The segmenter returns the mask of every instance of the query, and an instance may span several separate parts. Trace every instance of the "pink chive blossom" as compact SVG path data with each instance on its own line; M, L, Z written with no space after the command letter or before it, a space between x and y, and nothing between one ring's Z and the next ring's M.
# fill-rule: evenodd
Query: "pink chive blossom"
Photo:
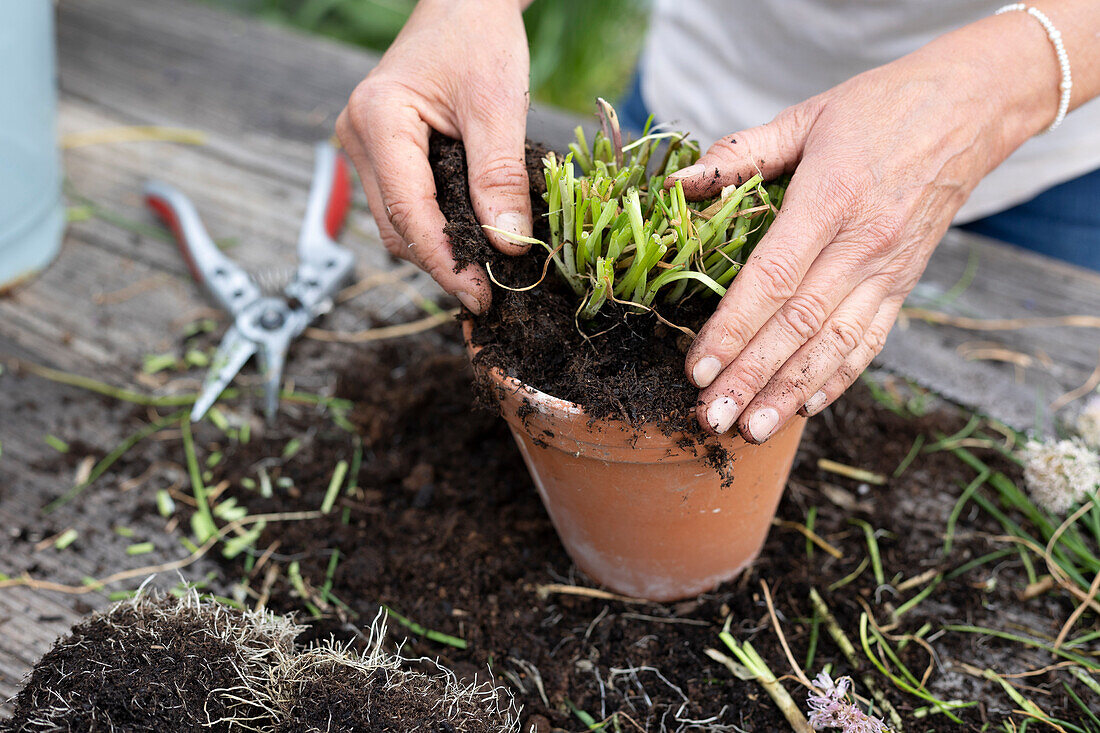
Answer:
M844 733L888 733L888 729L882 720L868 715L847 699L852 685L852 679L846 676L834 681L827 672L821 672L813 681L815 691L808 696L807 701L810 710L809 721L814 730L821 731L832 728L838 728Z

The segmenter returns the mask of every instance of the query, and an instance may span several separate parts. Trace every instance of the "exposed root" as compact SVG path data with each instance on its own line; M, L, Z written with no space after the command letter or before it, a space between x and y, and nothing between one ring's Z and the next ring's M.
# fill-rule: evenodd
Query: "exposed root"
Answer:
M1050 404L1050 411L1056 412L1072 402L1094 391L1100 384L1100 364L1099 362L1094 370L1082 385L1063 394Z
M537 281L530 285L519 287L512 287L504 284L497 280L492 271L491 262L486 261L485 265L487 273L491 281L499 287L512 292L525 292L533 289L542 283L545 279L548 272L549 265L556 255L562 249L562 245L552 248L538 240L530 240L541 245L548 250L548 255L544 261L540 276ZM499 230L494 227L485 227L502 234L509 235L509 233Z
M597 589L574 585L551 583L537 586L535 589L540 598L545 598L555 594L583 596L596 599L617 601L632 604L651 604L651 602L644 599L633 598Z
M236 692L264 678L270 665L292 652L294 639L302 629L287 618L256 611L240 611L213 601L202 600L194 589L179 599L148 590L80 623L41 659L14 702L13 731L97 730L190 730L217 724L230 731L243 729L227 721L256 719L258 706Z
M620 304L638 308L651 313L663 324L669 327L680 331L693 340L697 337L696 332L687 327L676 324L668 320L659 314L655 308L633 301L619 299L609 292L607 297L614 302Z
M66 730L214 730L274 733L350 730L402 733L427 730L460 733L519 733L519 711L512 694L491 679L466 683L434 660L406 658L383 649L385 615L381 613L367 633L359 633L367 648L361 653L332 642L297 650L294 640L303 629L289 618L262 611L237 610L215 601L202 599L193 588L180 599L143 589L133 598L82 622L39 661L16 700L10 730L31 733Z
M332 641L316 645L296 655L284 658L273 667L265 684L250 690L249 698L257 701L276 723L273 730L282 733L293 731L366 730L388 731L445 730L461 733L510 733L519 731L519 711L510 692L490 681L463 684L453 672L428 659L410 660L382 649L385 632L384 614L380 614L366 636L366 651L359 653ZM413 666L433 669L431 673L413 670Z

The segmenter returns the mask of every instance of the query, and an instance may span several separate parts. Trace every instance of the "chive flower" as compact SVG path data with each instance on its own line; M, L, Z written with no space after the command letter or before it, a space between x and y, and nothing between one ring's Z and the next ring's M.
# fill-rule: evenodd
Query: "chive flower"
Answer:
M1064 514L1073 506L1100 489L1100 456L1080 438L1057 440L1029 440L1021 452L1027 489L1032 499L1038 506L1055 515Z
M852 678L845 676L834 681L827 672L821 672L813 681L815 690L806 698L810 713L809 722L816 732L836 728L845 733L888 733L889 730L883 721L864 712L847 698L852 685Z
M589 321L610 301L637 311L655 310L655 302L676 303L695 294L721 296L772 223L781 204L787 182L765 183L759 174L736 186L727 186L716 199L687 203L681 181L665 189L666 176L699 160L699 146L683 133L654 131L648 122L640 138L623 146L615 110L601 98L598 106L603 124L590 145L582 127L576 128L576 140L563 157L551 152L543 161L550 237L549 243L486 226L507 238L544 247L558 274L576 293L578 321Z
M1100 450L1100 394L1095 394L1089 401L1078 416L1075 427L1082 440L1096 450Z

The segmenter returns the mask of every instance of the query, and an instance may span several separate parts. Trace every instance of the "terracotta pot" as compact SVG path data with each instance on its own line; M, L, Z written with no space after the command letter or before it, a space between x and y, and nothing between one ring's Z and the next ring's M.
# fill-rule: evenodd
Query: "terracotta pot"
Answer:
M488 374L500 398L501 408L556 530L569 555L586 574L620 594L657 601L668 601L697 595L735 577L756 558L767 536L806 421L796 416L765 444L757 446L731 435L708 439L728 451L729 463L722 472L733 479L728 485L698 446L678 446L680 436L663 434L655 424L633 429L618 421L592 421L579 405L547 395L493 369ZM471 356L479 350L469 344L471 323L462 324Z

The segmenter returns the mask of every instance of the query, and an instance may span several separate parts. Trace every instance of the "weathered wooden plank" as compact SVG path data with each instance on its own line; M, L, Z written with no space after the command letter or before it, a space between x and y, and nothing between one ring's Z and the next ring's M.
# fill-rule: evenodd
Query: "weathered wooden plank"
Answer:
M330 135L335 119L352 89L377 62L378 55L319 38L237 17L194 3L152 0L135 3L125 0L65 0L59 6L60 67L63 90L128 115L178 123L194 122L205 129L243 133L253 145L252 132L269 136L255 145L277 161L282 140L310 141ZM529 135L555 146L563 146L571 137L577 118L535 105L530 118Z
M0 527L0 572L13 576L26 572L33 577L80 587L83 577L100 577L118 571L186 555L163 530L164 520L151 512L135 512L136 507L150 503L149 494L140 489L125 493L101 491L141 469L111 470L78 501L64 506L44 519L38 515L46 501L73 485L76 468L86 454L101 457L135 427L131 407L94 397L74 388L60 386L33 377L16 375L9 370L0 377L0 435L5 453L0 461ZM107 604L106 591L74 595L28 588L11 588L0 591L0 701L14 693L23 674L54 640L91 608ZM137 538L156 542L159 552L131 558L124 551L130 540L112 531L119 523L134 529ZM59 461L57 453L42 440L47 432L71 443L71 460ZM56 550L49 538L70 527L78 531L78 539L69 549ZM199 579L211 566L204 561L188 569L184 577ZM140 578L107 590L131 589L141 582ZM176 583L175 576L165 576L161 585Z
M198 146L151 142L92 145L67 151L64 162L71 195L92 200L116 216L160 233L162 228L143 203L142 188L147 179L156 178L174 184L192 199L211 235L218 241L230 242L232 255L247 267L259 268L291 264L294 260L294 246L307 199L301 185L307 184L312 164L312 146L288 141L285 148L294 154L296 177L292 180L243 167L239 163L223 159L217 152L219 146L228 146L228 140L218 133L209 133L208 144ZM70 231L97 247L184 277L188 273L176 247L163 237L149 236L94 217L74 224ZM119 124L119 118L89 108L86 103L63 102L61 130L66 133L93 131ZM353 222L361 228L370 218L360 210L353 211ZM366 249L377 251L376 245Z
M0 655L0 700L7 700L18 690L21 679L45 649L49 647L57 637L67 632L75 615L70 605L53 601L36 592L21 588L6 591L0 595L0 635L4 640L4 653Z
M162 529L163 521L149 510L151 487L124 495L101 490L139 473L145 465L114 468L75 502L60 509L36 533L22 530L45 502L71 486L77 455L63 471L43 438L47 432L81 444L77 450L100 457L137 427L132 407L9 370L0 377L0 524L11 529L0 536L0 570L79 585L83 578L175 559L185 554ZM185 321L210 313L202 292L188 279L175 246L159 237L136 232L96 215L70 226L61 256L39 279L0 300L0 357L16 356L117 384L133 386L143 355L172 347ZM257 132L233 134L231 125L210 131L208 143L199 148L151 142L92 146L66 151L64 164L72 190L112 214L148 227L156 224L141 202L141 181L155 175L172 181L194 198L214 236L238 238L231 256L253 267L292 267L297 231L312 167L311 140L324 136L311 130L298 140L282 140ZM0 700L15 692L22 674L55 638L89 609L107 603L105 592L76 596L31 589L9 589L0 593ZM136 114L92 102L98 86L94 74L67 86L61 105L61 130L66 133L136 123L203 124L204 109L185 104L186 119L138 114L156 105L135 105ZM351 330L371 325L376 312L403 319L416 312L405 290L382 287L343 306L326 320L326 326ZM320 357L343 351L308 341L295 347L287 370L300 387L314 391L331 389L334 375ZM343 241L356 251L363 272L393 267L360 200ZM124 550L131 541L111 531L120 520L159 547L156 553L129 558ZM78 529L80 552L34 547L47 534L70 527ZM113 59L112 39L81 47L92 58ZM200 579L211 566L205 560L184 571L185 578ZM417 276L411 286L426 293L438 292L425 276ZM63 80L72 77L74 65L63 63ZM124 294L144 281L150 288ZM109 590L135 586L137 579ZM77 61L80 71L95 65ZM123 295L105 302L99 296ZM70 89L86 84L79 95Z
M227 15L199 4L156 0L63 0L59 7L63 130L67 132L123 124L163 124L198 127L209 132L207 145L192 147L154 143L87 147L66 152L65 163L74 190L126 219L153 224L140 199L140 181L153 174L172 180L194 198L215 237L238 237L231 255L254 266L289 265L311 168L310 142L329 136L332 123L350 90L377 59L363 51ZM188 281L174 247L156 236L139 235L97 217L72 225L60 260L33 284L0 301L0 356L18 356L120 384L133 384L143 354L166 349L183 322L205 312L203 294ZM51 530L74 526L97 551L80 553L33 548L42 537L21 531L27 516L71 483L72 465L60 470L41 437L48 432L88 444L82 449L102 454L134 427L131 409L35 377L0 374L0 525L13 529L0 534L0 572L33 568L37 575L64 582L175 557L181 552L165 543L157 554L130 559L123 551L129 541L110 531L120 516L150 540L165 541L155 514L128 515L139 498L94 490L51 517ZM980 334L914 322L894 332L880 362L953 398L1022 425L1031 420L1035 404L1081 382L1095 364L1100 338L1094 330L1040 329ZM914 302L949 292L965 271L973 250L980 266L971 285L942 309L983 318L1100 312L1100 276L968 236L953 234L939 247ZM0 593L0 698L13 692L23 670L89 607L106 603L103 593L79 597L17 588ZM381 288L330 315L327 325L347 330L369 326L380 312L403 318L415 312L402 290ZM955 352L959 344L981 339L1027 354L1047 353L1051 366L1027 369L1020 384L1012 368L988 361L967 362ZM309 342L298 346L287 371L311 390L332 386L329 365L347 351ZM366 268L390 268L368 216L359 208L346 240ZM574 118L538 110L532 113L530 136L560 147L571 134ZM115 303L96 300L143 281L152 287ZM414 283L423 292L438 292L422 275ZM109 478L116 482L140 469L132 466ZM186 576L200 576L206 566L199 563Z
M1021 429L1034 425L1049 427L1052 416L1049 405L1059 395L1084 383L1100 361L1100 328L1034 327L1003 331L978 331L904 320L890 336L877 364L910 378L959 403L985 412ZM988 239L952 231L939 246L909 304L978 319L1055 318L1074 314L1100 316L1100 273L1088 271ZM1030 359L1032 365L1019 369L1013 364L985 359L969 361L960 352L979 344L989 350L998 349ZM977 266L972 282L949 303L936 303L963 278L972 262ZM1071 414L1079 405L1070 405L1066 411Z
M208 146L185 146L160 143L132 143L83 147L65 152L65 163L71 191L89 199L106 212L71 224L62 257L35 283L0 301L0 334L13 346L38 353L53 365L88 372L88 360L110 371L117 366L133 371L144 353L162 351L184 322L207 312L208 301L190 279L178 251L141 201L141 185L152 175L173 181L194 200L213 236L236 242L229 250L235 259L258 273L288 274L295 262L295 243L306 198L305 187L312 161L302 163L307 175L292 183L244 168L211 154ZM349 230L341 240L356 253L361 273L392 268L391 258L381 249L373 223L361 205L351 212ZM329 326L350 329L365 327L371 313L396 310L410 302L401 291L382 287L337 310ZM78 102L65 101L62 106L64 132L95 130L118 124L118 120ZM426 277L420 276L413 281L424 294L439 293ZM117 216L145 229L140 234L113 220ZM309 152L310 146L291 142L286 145ZM138 289L127 297L127 289Z

